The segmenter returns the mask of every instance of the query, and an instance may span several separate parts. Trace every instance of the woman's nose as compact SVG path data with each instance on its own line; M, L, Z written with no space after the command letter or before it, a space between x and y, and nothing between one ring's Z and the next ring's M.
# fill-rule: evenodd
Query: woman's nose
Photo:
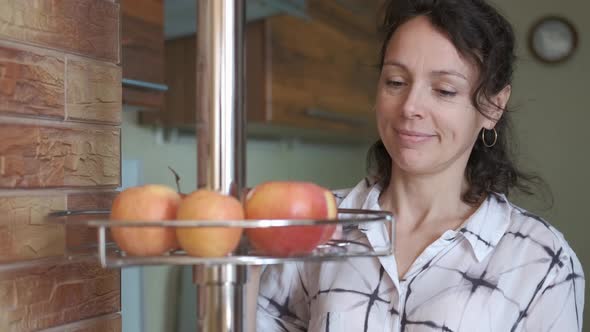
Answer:
M421 93L418 87L413 86L408 92L405 96L405 99L402 104L402 112L403 116L409 119L418 118L422 118L424 114L423 115L424 110L422 106Z

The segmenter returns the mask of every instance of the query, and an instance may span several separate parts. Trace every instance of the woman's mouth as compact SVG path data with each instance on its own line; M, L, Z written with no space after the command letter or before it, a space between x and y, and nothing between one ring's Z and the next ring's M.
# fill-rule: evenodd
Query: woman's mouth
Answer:
M428 141L437 135L434 135L422 132L408 130L396 129L395 131L397 134L400 140L404 143L411 144L415 144L422 143Z

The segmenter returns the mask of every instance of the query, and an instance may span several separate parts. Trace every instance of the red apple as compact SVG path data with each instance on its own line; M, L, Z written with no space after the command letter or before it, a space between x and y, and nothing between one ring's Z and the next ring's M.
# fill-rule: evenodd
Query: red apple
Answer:
M176 230L178 240L181 246L189 255L201 257L220 257L225 256L235 250L239 243L243 230L235 227L221 227L217 228L211 227L178 227ZM178 220L208 220L212 221L235 220L244 220L244 213L242 205L236 198L213 191L202 189L190 194L183 199L178 210L177 217Z
M110 219L114 221L142 221L149 222L154 221L173 220L176 216L176 212L181 200L180 196L174 189L161 185L146 185L137 187L131 187L119 193L112 204ZM117 245L129 255L140 256L151 256L163 254L178 247L174 228L160 227L111 227L111 233Z
M245 202L246 219L307 219L324 220L335 219L337 215L337 208L335 199L332 193L327 189L312 183L306 182L273 181L258 185L249 192ZM307 254L314 250L318 245L327 242L335 231L335 223L324 226L299 226L256 228L247 229L246 233L252 245L264 254L283 257Z

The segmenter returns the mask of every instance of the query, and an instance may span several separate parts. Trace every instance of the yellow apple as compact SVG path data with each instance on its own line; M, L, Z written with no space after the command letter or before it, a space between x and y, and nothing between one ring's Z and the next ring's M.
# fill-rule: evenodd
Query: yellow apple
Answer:
M176 232L180 245L189 255L201 257L220 257L225 256L235 250L239 243L243 231L242 228L232 227L177 227ZM177 215L177 220L208 220L212 221L235 220L244 220L244 215L243 208L241 204L236 198L213 191L201 189L186 196L182 201L179 207Z

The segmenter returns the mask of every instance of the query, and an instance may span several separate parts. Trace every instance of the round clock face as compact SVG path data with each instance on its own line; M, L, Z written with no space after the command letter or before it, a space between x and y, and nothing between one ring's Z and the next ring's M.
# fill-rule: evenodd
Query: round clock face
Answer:
M562 18L554 17L547 17L538 22L532 29L529 42L533 54L542 61L550 63L554 63L561 62L568 58L574 51L577 45L577 34L572 24Z

